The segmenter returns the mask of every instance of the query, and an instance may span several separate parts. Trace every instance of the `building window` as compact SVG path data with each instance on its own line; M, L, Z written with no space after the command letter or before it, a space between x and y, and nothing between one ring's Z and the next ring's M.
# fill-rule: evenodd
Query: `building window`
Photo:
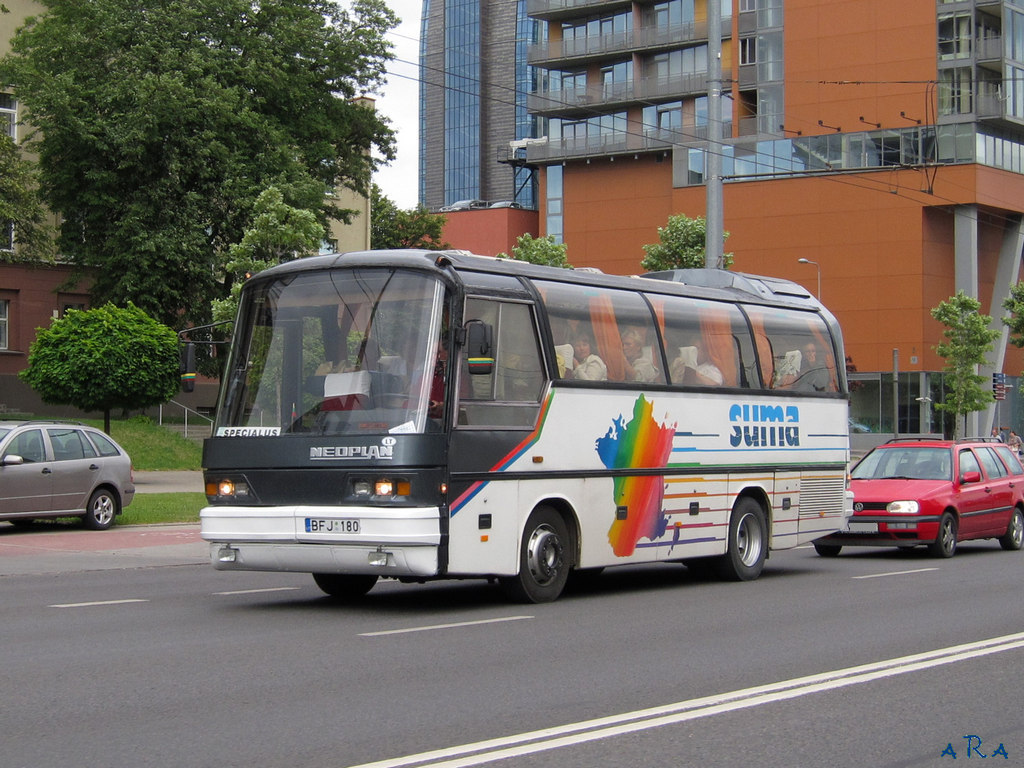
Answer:
M939 60L946 60L969 57L971 53L971 15L948 15L939 19Z
M752 37L740 38L740 47L739 51L740 57L739 65L750 65L755 64L757 60L756 55L757 49L756 38Z
M9 347L9 314L10 300L0 299L0 350L7 350Z
M553 165L546 168L546 235L551 236L557 244L564 242L564 235L562 205L563 169L562 165Z
M0 221L0 251L4 251L9 252L13 251L14 245L14 225L12 221Z
M973 110L973 73L970 67L957 68L940 70L940 79L938 91L939 115L970 114Z
M16 100L9 94L0 93L0 134L6 134L16 141L17 105Z

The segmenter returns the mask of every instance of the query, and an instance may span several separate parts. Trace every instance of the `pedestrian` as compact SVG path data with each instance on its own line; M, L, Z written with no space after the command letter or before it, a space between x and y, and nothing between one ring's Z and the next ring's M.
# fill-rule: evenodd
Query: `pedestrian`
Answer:
M1020 456L1024 451L1024 441L1015 431L1010 430L1007 442L1008 446Z

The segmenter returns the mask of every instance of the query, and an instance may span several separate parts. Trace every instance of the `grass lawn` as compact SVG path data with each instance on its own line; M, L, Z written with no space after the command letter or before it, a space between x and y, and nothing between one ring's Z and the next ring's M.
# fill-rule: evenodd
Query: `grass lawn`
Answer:
M206 496L201 493L164 493L144 494L136 493L132 502L117 519L116 525L132 525L178 523L199 523L199 510L206 505Z
M201 470L201 445L151 421L140 419L130 419L121 421L111 420L111 435L130 455L134 469L142 471L161 470ZM88 424L102 430L103 426L102 420L84 420Z

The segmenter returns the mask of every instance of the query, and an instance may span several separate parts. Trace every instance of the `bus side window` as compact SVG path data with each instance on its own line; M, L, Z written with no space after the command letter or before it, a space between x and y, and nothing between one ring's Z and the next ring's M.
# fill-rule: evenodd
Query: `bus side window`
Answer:
M457 422L462 426L477 426L528 427L534 424L545 379L543 371L535 322L529 305L524 303L468 299L464 317L489 323L494 328L495 360L493 371L485 375L470 375L464 349L460 353L459 375L461 380Z
M747 312L754 330L761 367L763 386L773 389L789 389L807 392L837 392L840 387L835 358L824 321L816 314L804 313L800 316L768 307L748 307Z

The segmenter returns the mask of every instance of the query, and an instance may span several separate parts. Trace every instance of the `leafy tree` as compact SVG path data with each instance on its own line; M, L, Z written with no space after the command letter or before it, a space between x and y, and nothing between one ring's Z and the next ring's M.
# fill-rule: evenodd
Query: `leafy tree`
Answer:
M85 411L104 411L104 431L110 432L110 411L114 408L139 409L166 402L177 392L179 381L179 360L177 336L173 330L161 324L133 305L123 308L107 305L89 310L71 310L62 318L53 320L49 328L40 328L28 354L28 367L19 374L47 403L73 406Z
M215 299L212 304L213 322L234 320L237 309L242 283L245 277L286 261L316 254L324 235L324 229L312 212L287 205L280 190L270 186L257 199L254 206L252 222L240 242L229 247L226 269L235 277L230 294L226 299Z
M1024 283L1018 283L1011 288L1009 297L1003 302L1003 308L1010 312L1009 316L1003 318L1003 323L1008 326L1010 332L1008 341L1018 348L1024 347ZM1020 386L1024 389L1024 377Z
M399 209L395 203L385 196L377 184L371 186L371 246L376 249L393 249L420 248L430 250L443 250L451 246L443 240L443 227L447 220L446 216L430 213L423 205L409 210Z
M641 267L647 272L686 268L704 268L706 264L706 221L704 217L690 218L682 214L670 216L666 227L658 227L659 243L644 245L645 256L641 261ZM733 262L733 253L725 253L724 258L725 267L729 268ZM723 241L728 238L729 232L724 232Z
M46 214L38 196L35 167L20 156L18 148L10 137L0 133L0 244L5 240L7 223L13 223L17 248L13 254L0 251L0 260L52 260L55 255L52 234L46 223Z
M25 121L39 130L33 145L39 156L43 200L62 217L59 248L75 265L95 269L94 301L132 302L169 324L204 319L214 295L231 287L216 284L230 244L240 242L256 197L269 186L276 185L290 205L313 211L324 226L330 218L347 222L353 212L341 209L325 190L346 187L366 194L373 167L394 156L394 133L372 107L354 98L381 85L391 50L383 35L397 23L383 0L278 0L254 4L251 0L41 0L46 12L30 19L11 39L11 53L0 62L0 81L12 85L25 109Z
M936 409L952 414L954 421L954 437L960 437L961 417L966 413L985 409L994 399L991 391L985 387L988 381L977 373L978 366L989 364L986 354L993 349L995 339L1001 334L990 328L992 318L979 312L980 302L961 291L931 310L931 316L947 327L943 334L946 341L937 345L934 350L946 361L944 369L946 373L947 394L944 402L935 404Z
M563 243L557 243L552 235L539 238L534 238L530 233L525 233L517 238L516 244L512 248L512 253L511 257L504 253L497 254L499 258L510 258L535 264L567 268L571 268L567 255L567 246Z

